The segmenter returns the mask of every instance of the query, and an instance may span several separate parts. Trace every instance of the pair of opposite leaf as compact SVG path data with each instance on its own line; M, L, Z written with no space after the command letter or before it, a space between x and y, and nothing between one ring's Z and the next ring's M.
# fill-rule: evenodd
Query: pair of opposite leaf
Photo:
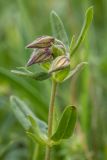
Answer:
M69 106L65 107L65 110L64 110L55 130L52 135L50 141L48 140L47 131L48 126L47 125L45 122L37 118L34 114L28 107L24 102L17 97L15 96L11 96L10 100L11 102L11 108L18 121L19 121L25 130L27 135L35 142L35 141L40 144L44 145L48 145L51 146L59 144L63 139L67 139L67 138L71 137L72 133L73 133L76 121L77 114L76 109L74 106Z
M92 20L93 16L93 7L89 7L86 12L85 19L82 29L76 42L73 35L70 46L69 43L63 24L61 20L58 16L54 11L52 11L51 16L51 21L53 34L53 38L52 36L43 36L38 38L27 46L27 48L33 48L33 52L27 64L27 66L30 66L34 64L40 64L40 65L45 71L37 73L33 73L29 71L28 70L25 66L25 68L23 67L19 68L19 70L11 70L16 74L18 74L22 76L25 76L33 78L36 80L43 80L47 79L51 77L56 81L58 82L62 82L73 76L87 64L87 62L82 62L75 67L77 68L71 69L70 62L72 57L77 50L81 43L84 39Z

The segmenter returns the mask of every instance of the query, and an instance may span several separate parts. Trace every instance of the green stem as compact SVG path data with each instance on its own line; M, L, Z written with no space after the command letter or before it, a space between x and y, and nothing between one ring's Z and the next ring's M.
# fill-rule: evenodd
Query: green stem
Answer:
M39 144L36 143L34 150L34 152L32 160L37 160L38 158L39 148Z
M52 83L52 87L51 96L49 108L48 121L48 136L49 142L51 137L52 134L52 130L53 118L54 109L54 105L56 93L56 90L57 84L53 79ZM45 160L50 160L51 147L47 145L46 150Z

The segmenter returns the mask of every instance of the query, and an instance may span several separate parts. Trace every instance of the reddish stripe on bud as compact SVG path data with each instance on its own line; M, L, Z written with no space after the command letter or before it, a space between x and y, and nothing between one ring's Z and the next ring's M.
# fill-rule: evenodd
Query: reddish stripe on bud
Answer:
M54 43L55 40L54 37L48 36L42 36L38 38L34 41L28 45L27 44L27 48L44 48L49 47L53 44L51 43Z
M69 66L70 64L70 60L67 56L63 55L64 56L59 56L54 60L50 69L49 72L53 72L64 69L65 68Z
M38 49L34 50L27 64L27 66L30 66L37 63L41 63L52 59L53 57L51 53L51 50L49 48L45 48L43 49Z

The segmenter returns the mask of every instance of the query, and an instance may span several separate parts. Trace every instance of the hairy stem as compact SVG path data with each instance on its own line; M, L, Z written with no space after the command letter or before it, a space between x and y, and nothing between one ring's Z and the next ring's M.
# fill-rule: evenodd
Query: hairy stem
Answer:
M48 137L50 141L50 138L52 134L52 128L53 120L54 106L54 101L55 103L56 90L57 84L53 79L52 83L52 87L51 96L49 108L48 121ZM51 149L48 145L46 148L46 151L45 160L50 160L50 155Z

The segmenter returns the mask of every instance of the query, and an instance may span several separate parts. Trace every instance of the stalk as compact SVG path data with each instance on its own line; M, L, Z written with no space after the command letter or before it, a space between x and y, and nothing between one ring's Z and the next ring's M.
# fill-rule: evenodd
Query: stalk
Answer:
M36 143L34 150L33 156L32 160L34 160L38 159L39 151L39 144Z
M52 136L52 131L53 117L54 109L54 105L56 93L56 90L57 84L53 79L52 84L52 88L50 102L49 108L48 121L48 139L50 142L51 134ZM46 149L45 160L50 160L51 147L47 145Z

